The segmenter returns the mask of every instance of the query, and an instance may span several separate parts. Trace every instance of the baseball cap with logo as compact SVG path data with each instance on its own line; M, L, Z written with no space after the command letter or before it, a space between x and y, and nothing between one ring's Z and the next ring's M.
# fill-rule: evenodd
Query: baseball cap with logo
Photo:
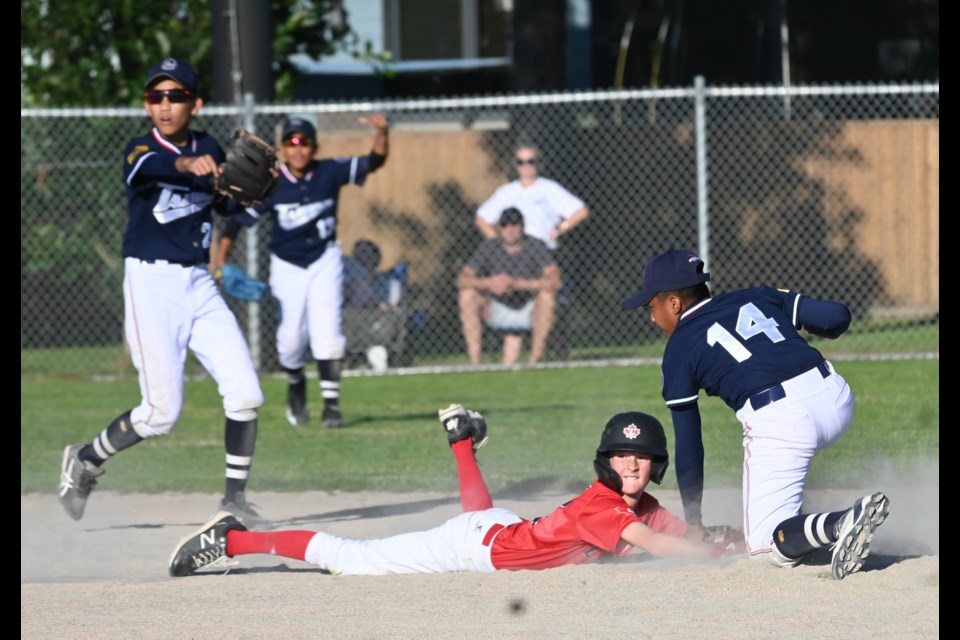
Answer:
M148 74L145 84L145 89L149 89L161 80L166 78L171 79L178 83L184 89L196 94L197 90L197 77L194 68L187 62L171 57L163 60L152 66Z
M666 291L676 291L707 282L710 278L709 274L704 272L704 262L692 251L674 249L650 258L646 264L644 272L642 289L622 303L624 309L632 309L644 306L658 293Z
M312 141L316 141L316 130L313 124L309 121L303 118L295 117L287 120L283 127L281 138L285 139L292 134L300 134L308 138Z

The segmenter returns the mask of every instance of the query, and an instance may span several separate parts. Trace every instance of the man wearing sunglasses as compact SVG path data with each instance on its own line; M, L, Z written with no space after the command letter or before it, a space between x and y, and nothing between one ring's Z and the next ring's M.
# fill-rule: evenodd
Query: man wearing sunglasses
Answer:
M270 288L280 307L280 321L276 336L279 362L288 378L287 420L293 426L303 426L309 422L306 391L305 363L308 347L317 363L324 406L322 417L324 426L334 428L346 426L339 405L342 362L345 354L346 341L342 327L342 253L336 233L340 188L351 183L362 187L368 175L385 164L389 150L388 121L382 114L375 113L359 120L376 131L369 155L314 160L319 147L315 125L302 118L290 118L282 128L282 159L279 186L269 202L246 210L249 215L230 219L223 232L216 264L225 264L240 228L268 215L275 215L271 241Z
M258 375L243 334L207 268L214 210L225 216L243 212L242 207L215 193L211 178L218 174L226 153L212 136L188 127L204 103L197 93L197 77L192 65L171 57L152 66L145 83L144 108L154 126L148 134L131 139L122 156L128 208L128 223L123 242L125 331L133 363L138 370L141 400L137 406L120 414L91 441L64 447L58 497L70 517L81 520L89 494L105 471L100 467L113 456L151 437L170 434L179 418L183 402L184 363L188 347L216 381L225 412L226 486L220 510L227 510L249 526L261 526L266 523L246 500L245 490L256 443L258 410L263 401Z
M557 250L559 237L568 233L587 219L591 213L584 202L557 182L539 175L539 155L535 147L523 146L517 149L514 158L517 174L517 179L498 188L492 196L479 207L475 219L476 225L486 238L493 239L497 237L496 225L502 211L511 207L519 209L524 217L525 233L546 243L551 250Z

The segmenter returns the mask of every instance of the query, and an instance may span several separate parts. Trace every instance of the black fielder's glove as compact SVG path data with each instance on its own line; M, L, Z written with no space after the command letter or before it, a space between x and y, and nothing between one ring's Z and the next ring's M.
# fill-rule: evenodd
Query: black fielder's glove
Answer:
M222 173L214 178L214 186L218 192L232 199L245 207L263 203L274 193L278 184L277 157L272 145L241 127L233 131L231 147L227 152L226 159L220 166Z

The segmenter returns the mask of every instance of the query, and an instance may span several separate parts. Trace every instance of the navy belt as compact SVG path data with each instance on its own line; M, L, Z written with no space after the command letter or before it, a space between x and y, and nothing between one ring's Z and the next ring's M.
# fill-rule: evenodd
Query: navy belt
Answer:
M754 411L758 410L770 404L786 397L786 393L781 383L775 386L751 396L748 401ZM826 379L831 373L830 369L826 361L822 361L816 368L821 374Z

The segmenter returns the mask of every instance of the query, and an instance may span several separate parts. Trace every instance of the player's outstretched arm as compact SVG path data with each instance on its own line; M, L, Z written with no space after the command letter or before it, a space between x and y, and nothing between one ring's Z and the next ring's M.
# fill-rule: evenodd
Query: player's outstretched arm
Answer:
M671 415L674 428L675 442L675 465L678 484L684 509L685 520L690 525L702 525L702 501L704 478L704 450L702 440L702 429L701 418L697 404L693 403L679 408L671 408Z
M686 537L669 535L664 533L660 533L639 522L634 522L627 526L620 537L626 542L653 555L661 557L678 556L701 557L701 558L716 557L722 554L717 551L714 545Z

